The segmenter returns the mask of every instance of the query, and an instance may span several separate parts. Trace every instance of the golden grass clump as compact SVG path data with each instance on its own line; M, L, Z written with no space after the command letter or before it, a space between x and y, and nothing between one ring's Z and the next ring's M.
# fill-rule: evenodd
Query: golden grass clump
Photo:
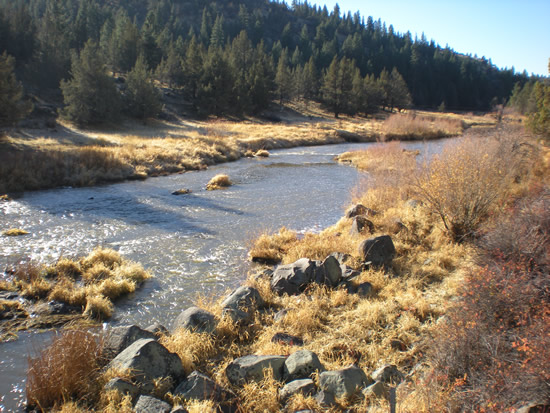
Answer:
M259 157L269 157L269 155L270 155L268 151L264 149L259 149L261 150L256 151L254 155L254 156Z
M100 367L99 363L101 352L101 339L91 332L79 330L66 330L56 334L50 345L33 357L29 358L26 391L27 402L28 406L45 410L70 399L77 400L84 399L92 401L96 398L98 390L96 381Z
M96 295L92 296L87 296L86 301L86 306L84 310L83 315L97 320L104 320L110 318L114 312L114 308L113 304L109 299L102 295Z
M104 267L111 269L113 269L115 265L120 265L122 262L122 257L117 251L107 248L98 247L91 252L88 256L81 260L81 265L83 269L88 269L93 267L97 264L103 264Z
M250 382L245 384L240 390L238 394L242 411L249 412L276 412L282 410L278 398L278 390L282 384L274 379L270 370L264 370L265 378L259 382Z
M55 265L55 271L59 277L65 277L75 279L81 275L82 273L79 263L69 259L65 258L60 258Z
M6 236L20 236L29 234L29 232L25 230L16 228L12 228L2 232L3 235Z
M206 187L207 190L214 190L223 189L228 187L232 185L232 183L228 175L223 174L219 174L215 176L208 182L208 183Z
M266 233L262 234L254 241L252 246L249 250L249 255L253 261L267 263L276 263L281 261L289 246L297 240L297 233L282 226L278 233L270 235Z
M152 275L145 270L141 264L126 261L114 270L115 277L125 279L132 281L136 283L140 283L152 277Z
M169 350L176 353L181 358L186 374L190 374L194 370L200 365L205 363L208 359L216 353L215 349L214 338L211 334L205 333L192 332L186 329L179 329L170 336L164 336L160 339L160 343L164 345Z

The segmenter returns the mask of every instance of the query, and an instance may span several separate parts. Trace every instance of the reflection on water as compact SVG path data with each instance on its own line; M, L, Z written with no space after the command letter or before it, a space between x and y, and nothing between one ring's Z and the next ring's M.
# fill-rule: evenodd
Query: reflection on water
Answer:
M25 257L44 262L52 262L63 256L72 257L85 255L98 245L114 248L128 258L143 264L155 277L135 293L118 302L112 323L136 323L144 327L157 321L169 328L173 319L194 300L197 295L217 295L236 286L245 278L250 266L246 259L248 243L264 230L273 231L283 226L300 231L317 231L336 222L350 201L351 190L359 183L362 174L353 168L336 164L333 157L348 150L365 148L369 144L346 144L275 151L269 158L249 159L213 167L208 170L92 188L68 188L28 193L12 202L0 203L0 229L17 227L30 231L29 235L21 237L0 237L0 269ZM0 344L0 393L4 398L0 405L13 410L20 397L28 347L32 336L43 340L42 335L28 334L16 342ZM235 185L222 191L204 191L205 184L217 173L227 173ZM176 196L170 194L181 187L190 189L192 194ZM419 143L406 145L414 149L424 147Z

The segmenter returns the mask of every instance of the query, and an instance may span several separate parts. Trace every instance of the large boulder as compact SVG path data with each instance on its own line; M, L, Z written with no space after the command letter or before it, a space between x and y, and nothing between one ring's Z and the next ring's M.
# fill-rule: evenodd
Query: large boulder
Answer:
M376 381L376 382L370 385L361 391L365 398L387 398L388 396L388 388L386 384L380 381Z
M265 303L258 290L252 287L246 286L241 286L231 293L222 303L222 314L229 316L235 322L239 322L249 320L257 309L263 307Z
M129 325L125 326L113 327L111 330L107 332L106 337L104 341L103 354L108 360L112 359L131 344L140 339L154 339L156 338L154 333L145 330L135 325Z
M292 396L296 394L301 394L305 396L312 396L315 392L316 388L313 380L309 379L302 379L298 380L295 380L288 383L280 390L279 395L280 401L284 404Z
M159 343L153 339L140 339L133 343L120 353L109 363L109 367L130 371L135 383L146 393L151 392L154 388L153 382L158 379L171 377L176 382L185 378L185 374L181 360L178 355L169 351Z
M359 252L365 263L377 267L385 266L391 263L396 254L396 250L390 235L383 235L376 237L368 238L361 243L359 247Z
M232 394L219 385L213 380L207 376L197 371L193 371L186 379L178 385L173 393L174 396L180 396L186 400L197 400L201 401L208 400L212 400L216 402L221 402L230 398L231 398Z
M289 356L284 363L284 379L287 381L292 381L298 379L302 379L309 378L316 371L320 372L325 371L325 369L318 357L314 352L307 350L299 350Z
M264 370L268 369L272 370L274 380L282 380L284 363L286 359L284 356L270 356L248 355L234 360L226 367L226 375L230 383L234 385L239 385L248 381L261 381L264 377Z
M190 307L181 313L174 321L172 331L182 328L201 333L213 333L217 326L217 322L213 314L198 307Z
M343 397L347 398L351 396L360 388L362 388L372 383L363 370L356 366L352 366L347 368L339 370L322 372L319 376L319 386L321 390L331 393L337 397Z
M135 413L169 413L173 407L171 405L163 401L156 398L145 395L141 395L134 408Z
M287 294L292 295L296 295L303 291L313 278L315 267L315 263L307 258L302 258L291 264L278 266L275 270L271 280L271 287L273 291L280 295Z
M320 284L326 285L330 287L334 287L338 285L342 277L342 269L340 264L338 260L333 256L328 256L323 262L316 266L314 270L314 281Z

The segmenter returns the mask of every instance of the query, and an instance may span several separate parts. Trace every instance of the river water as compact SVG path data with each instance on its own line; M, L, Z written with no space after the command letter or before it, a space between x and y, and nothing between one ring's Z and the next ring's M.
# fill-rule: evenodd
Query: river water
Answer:
M67 188L30 192L10 202L0 203L0 229L18 227L31 233L21 237L0 237L0 269L25 258L51 263L61 256L74 257L85 255L98 245L116 249L127 258L141 263L154 277L135 293L118 302L111 324L134 323L143 327L158 322L170 328L172 320L183 310L192 304L198 294L219 296L226 290L238 286L252 269L247 259L247 251L251 241L263 231L273 232L282 226L301 232L318 231L337 222L350 202L354 188L365 184L367 175L333 161L335 156L346 151L367 148L370 144L342 144L272 151L270 158L245 158L236 162L214 166L207 170L89 188ZM0 412L17 410L24 398L24 381L27 357L30 351L41 347L52 333L22 333L17 341L0 344ZM220 173L228 174L234 185L227 189L218 191L205 191L204 187L213 176ZM425 153L437 151L441 145L441 141L428 143L405 143L408 149L420 149ZM170 193L181 188L189 188L192 194L175 196Z

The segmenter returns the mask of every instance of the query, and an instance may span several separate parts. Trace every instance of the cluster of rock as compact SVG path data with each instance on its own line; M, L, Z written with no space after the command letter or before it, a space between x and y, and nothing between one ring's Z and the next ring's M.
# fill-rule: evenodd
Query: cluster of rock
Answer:
M181 360L178 355L169 351L156 340L156 332L164 329L153 326L145 330L135 326L114 327L105 340L104 355L111 360L107 366L132 373L132 381L122 378L113 378L103 387L106 392L114 390L131 397L136 413L167 412L185 412L184 407L171 405L166 401L155 397L155 382L162 380L173 384L168 391L174 396L186 401L193 400L210 400L218 403L223 411L229 412L238 410L237 396L233 391L217 383L213 379L196 370L186 376ZM225 371L228 382L237 388L249 382L263 380L267 374L283 384L279 392L279 400L283 406L290 397L298 393L307 396L312 396L323 406L336 405L336 398L347 398L353 395L362 393L365 397L387 397L388 387L399 383L404 379L404 375L393 365L385 365L368 376L361 368L354 365L338 370L327 371L314 352L307 350L299 350L287 356L272 355L248 355L233 360L227 367ZM204 320L199 317L194 319L200 326ZM314 374L318 374L317 384L312 378Z

